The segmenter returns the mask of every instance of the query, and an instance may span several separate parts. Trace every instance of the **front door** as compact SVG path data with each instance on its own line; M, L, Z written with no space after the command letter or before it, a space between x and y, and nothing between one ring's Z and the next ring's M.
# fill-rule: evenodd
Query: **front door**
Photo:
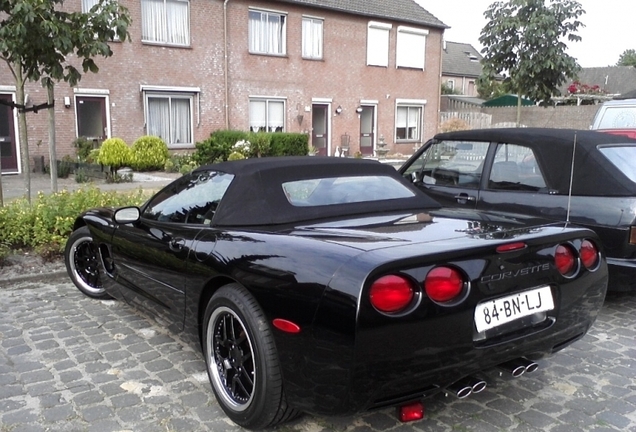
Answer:
M317 150L317 155L324 156L328 155L328 113L329 106L322 104L314 104L312 107L312 141L311 145Z
M7 105L0 103L0 160L1 172L6 173L18 173L18 153L16 144L14 124L13 108ZM8 103L12 102L12 96L7 94L0 94L0 101Z
M107 138L107 130L106 99L103 97L91 97L79 96L76 98L77 124L78 136L83 137L96 142L100 142Z
M360 114L360 151L363 156L372 156L374 152L374 142L375 138L374 133L374 122L375 106L362 106L362 111Z

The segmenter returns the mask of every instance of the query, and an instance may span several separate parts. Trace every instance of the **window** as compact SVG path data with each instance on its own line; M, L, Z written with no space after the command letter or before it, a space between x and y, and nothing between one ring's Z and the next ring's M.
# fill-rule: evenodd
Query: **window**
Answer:
M371 21L368 25L367 52L367 65L381 66L388 67L389 49L389 36L392 25Z
M399 26L397 30L397 40L396 67L414 68L423 70L425 65L425 53L426 37L428 34L428 30Z
M626 176L632 181L636 183L636 167L633 162L636 158L636 146L630 145L619 146L611 146L599 147L599 151Z
M413 197L414 193L396 180L387 176L352 176L350 177L338 177L301 180L283 183L283 190L289 202L295 207L318 206L387 200Z
M192 132L192 116L193 94L146 93L146 110L147 134L160 137L167 143L169 147L184 147L193 145Z
M532 149L524 146L509 144L499 144L496 152L494 161L488 183L488 188L495 189L522 191L522 190L535 191L546 187L545 181Z
M285 101L281 99L255 98L251 98L249 108L250 131L255 132L283 132L285 129Z
M455 87L455 81L453 80L447 80L446 82L446 86L449 90L454 91Z
M323 20L309 17L303 17L302 26L302 57L308 59L322 59L323 55Z
M286 15L280 13L250 10L249 13L249 51L253 53L279 55L286 55Z
M397 106L396 127L396 141L419 141L421 136L422 112L424 107L420 106Z
M170 187L157 194L144 210L142 218L165 222L209 225L211 222L219 203L233 180L234 175L212 171L198 171L182 177Z
M415 181L428 185L447 186L456 186L466 188L475 189L479 187L483 166L489 147L489 143L483 142L443 141L432 144L403 174Z
M88 13L93 6L99 3L99 0L82 0L82 12L84 13Z
M146 42L186 46L190 45L189 12L189 1L185 0L141 0L142 12L142 41Z

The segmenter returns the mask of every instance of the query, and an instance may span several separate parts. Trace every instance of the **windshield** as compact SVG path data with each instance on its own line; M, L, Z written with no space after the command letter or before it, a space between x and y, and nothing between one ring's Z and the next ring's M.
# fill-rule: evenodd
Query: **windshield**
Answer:
M633 162L636 158L636 146L632 145L618 145L620 146L602 147L598 150L614 165L633 182L636 182L636 166Z

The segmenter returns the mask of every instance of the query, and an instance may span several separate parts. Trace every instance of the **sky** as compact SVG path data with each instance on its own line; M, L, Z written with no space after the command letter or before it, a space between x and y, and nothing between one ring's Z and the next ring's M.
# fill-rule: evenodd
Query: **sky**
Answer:
M585 26L576 33L583 38L580 42L568 42L568 53L577 60L581 67L602 67L615 65L618 61L621 54L628 49L636 49L636 39L631 35L636 23L636 0L577 0L586 12L579 19ZM453 42L468 43L481 52L482 47L479 43L478 38L485 24L484 11L496 0L414 0L425 9L451 28L445 31L445 40Z

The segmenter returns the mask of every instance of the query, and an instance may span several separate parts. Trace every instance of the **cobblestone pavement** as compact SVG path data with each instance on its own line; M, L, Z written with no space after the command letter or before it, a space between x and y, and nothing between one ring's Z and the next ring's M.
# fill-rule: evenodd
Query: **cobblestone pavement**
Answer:
M241 429L225 418L211 392L201 355L148 317L117 301L95 301L83 296L65 277L59 275L44 281L5 282L0 291L0 431L237 431ZM561 432L584 431L636 431L636 294L611 294L593 330L582 340L548 359L541 360L539 371L514 379L493 373L486 391L462 400L440 395L426 401L426 420L401 425L390 409L343 418L304 417L278 428L281 432L368 431L540 431Z

